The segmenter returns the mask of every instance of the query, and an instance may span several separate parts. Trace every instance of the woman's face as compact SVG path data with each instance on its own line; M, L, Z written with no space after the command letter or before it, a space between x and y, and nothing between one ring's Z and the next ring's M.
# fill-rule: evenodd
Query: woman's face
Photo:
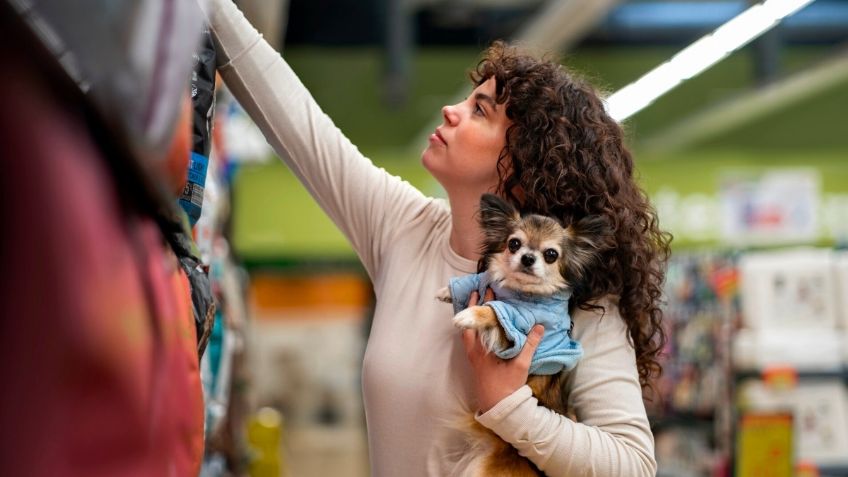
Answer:
M449 195L454 191L466 190L476 192L493 191L498 184L497 167L497 160L505 145L506 130L510 124L505 112L506 104L495 104L495 78L490 78L479 86L462 102L442 108L443 122L430 136L428 146L422 155L422 161L425 167L441 184Z

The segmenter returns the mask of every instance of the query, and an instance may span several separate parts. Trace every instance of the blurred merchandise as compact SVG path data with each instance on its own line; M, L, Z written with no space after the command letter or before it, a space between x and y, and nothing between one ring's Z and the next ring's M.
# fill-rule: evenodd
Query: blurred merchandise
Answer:
M288 473L283 472L285 468L281 454L281 444L284 432L283 419L281 413L271 408L265 407L258 410L250 419L248 423L248 439L254 454L250 464L249 473L250 477L285 477Z
M240 163L267 163L275 157L274 152L260 131L238 102L229 100L223 102L219 100L218 105L219 110L226 118L227 127L223 133L223 141L232 161ZM222 94L229 95L226 89Z
M794 448L793 458L805 460L821 466L842 466L848 468L848 392L843 382L836 380L808 380L799 382L796 386L781 387L771 386L759 380L747 380L740 385L738 391L738 403L743 413L743 421L747 412L788 412L793 417L794 441Z
M842 369L844 361L843 351L846 346L845 335L834 330L808 329L778 329L754 330L742 327L737 333L733 341L734 365L739 370L757 370L777 365L790 365L800 370L816 372L822 370L837 371Z
M118 475L197 475L203 452L203 401L198 362L199 335L192 312L194 284L180 263L192 253L180 223L167 162L173 138L180 144L180 109L185 103L188 62L200 21L196 2L73 2L12 0L0 2L0 146L5 163L0 180L0 220L4 225L0 262L6 278L0 284L5 319L0 320L0 375L5 391L0 398L0 475L104 477ZM93 11L109 11L109 15L92 15Z
M663 358L664 373L658 384L660 398L648 403L656 437L659 475L724 475L732 461L734 476L803 475L848 476L848 374L845 358L848 332L845 325L846 310L843 290L846 282L845 251L806 248L726 253L677 253L671 260L667 277L665 325L670 339Z
M732 434L730 409L731 397L729 367L729 341L733 324L738 318L738 278L735 256L717 253L676 254L670 262L666 282L666 302L664 323L669 340L662 356L663 374L657 385L658 395L647 403L657 441L658 475L679 476L710 476L728 464L732 453L730 438Z
M708 422L703 426L691 425L682 425L671 427L655 434L655 445L658 462L662 462L656 474L660 477L693 477L714 475L719 465L712 441L712 431Z
M249 396L251 380L247 365L249 314L247 306L247 274L233 255L226 232L230 217L230 192L233 170L231 162L235 157L227 150L220 131L228 128L227 115L211 116L211 107L207 105L202 108L209 113L195 116L195 120L203 123L196 138L206 145L202 147L208 155L208 166L206 170L205 187L201 188L203 207L197 209L200 215L193 229L202 266L208 273L211 291L217 305L207 351L201 362L201 376L205 399L205 451L202 477L214 477L246 474L254 457L247 441L247 417L250 411ZM224 90L219 89L217 101L220 106L226 107L230 101ZM216 89L211 84L206 86L210 92Z
M188 215L192 226L196 224L201 214L209 157L212 145L212 132L215 101L216 57L213 41L208 26L204 26L201 32L202 42L193 56L193 67L190 85L193 115L192 126L192 143L186 184L179 199L179 203Z
M251 328L252 368L258 376L267 377L256 382L253 390L258 404L272 406L284 413L290 428L318 426L353 427L360 425L363 419L360 383L360 364L364 350L363 319L369 311L369 285L359 274L348 272L323 273L254 271L251 286L251 306L256 316Z
M744 413L740 419L737 434L737 444L736 477L793 477L793 430L792 423L793 419L791 414L766 414Z
M834 254L835 282L835 293L837 300L837 306L839 318L839 322L838 326L844 331L848 332L848 252L842 250ZM848 355L846 355L845 363L848 363Z
M199 37L203 18L199 7L204 1L182 2L169 2L162 0L47 0L36 2L29 0L6 0L13 10L29 25L41 42L57 60L63 71L85 95L100 116L106 120L101 125L148 167L164 158L172 138L191 66L190 58Z
M770 331L811 329L832 332L840 322L836 281L837 253L831 250L802 248L752 253L745 254L740 262L741 283L743 288L744 327L754 329L762 329Z
M765 173L757 175L739 173L725 174L720 187L720 195L722 210L722 237L725 242L737 245L759 245L790 244L815 240L819 233L818 214L820 191L820 179L815 169L772 169Z

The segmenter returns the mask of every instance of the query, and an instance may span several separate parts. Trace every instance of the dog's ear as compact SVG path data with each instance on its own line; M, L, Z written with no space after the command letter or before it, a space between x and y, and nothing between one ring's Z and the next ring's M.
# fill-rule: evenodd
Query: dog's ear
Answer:
M503 199L493 194L485 194L481 197L480 208L480 224L485 234L485 241L489 244L499 244L505 241L508 236L514 230L516 223L521 217L515 207Z
M589 269L599 260L604 252L614 249L616 245L612 228L607 218L602 216L595 215L585 217L566 228L566 237L563 244L563 259L561 263L562 273L571 287L583 282Z

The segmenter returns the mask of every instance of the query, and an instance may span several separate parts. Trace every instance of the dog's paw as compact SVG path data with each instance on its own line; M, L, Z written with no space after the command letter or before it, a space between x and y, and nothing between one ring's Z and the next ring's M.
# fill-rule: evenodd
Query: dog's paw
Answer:
M478 336L483 347L489 352L493 353L505 349L507 341L502 330L499 326L491 326L478 331Z
M457 328L466 329L482 329L483 318L479 310L480 307L469 307L456 314L453 318L453 323Z
M453 324L460 329L473 329L477 331L482 344L490 353L504 349L508 346L508 341L503 330L497 321L497 318L492 308L488 306L472 306L456 314L453 319Z
M447 303L451 303L453 302L449 287L444 287L437 292L436 297L437 300Z

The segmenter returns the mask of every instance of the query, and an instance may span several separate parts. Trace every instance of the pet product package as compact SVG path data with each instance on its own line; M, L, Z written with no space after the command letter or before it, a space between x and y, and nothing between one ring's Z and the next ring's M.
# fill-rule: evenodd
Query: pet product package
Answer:
M180 204L188 215L192 226L196 224L201 214L204 193L204 189L211 148L215 95L216 54L208 26L204 26L202 33L202 40L197 52L193 55L194 63L191 80L191 97L193 114L192 123L192 149L189 163L188 180L179 199Z
M815 329L832 330L837 326L837 290L835 280L835 252L827 249L799 249L775 252L766 252L747 254L740 261L743 306L745 327L757 329Z

